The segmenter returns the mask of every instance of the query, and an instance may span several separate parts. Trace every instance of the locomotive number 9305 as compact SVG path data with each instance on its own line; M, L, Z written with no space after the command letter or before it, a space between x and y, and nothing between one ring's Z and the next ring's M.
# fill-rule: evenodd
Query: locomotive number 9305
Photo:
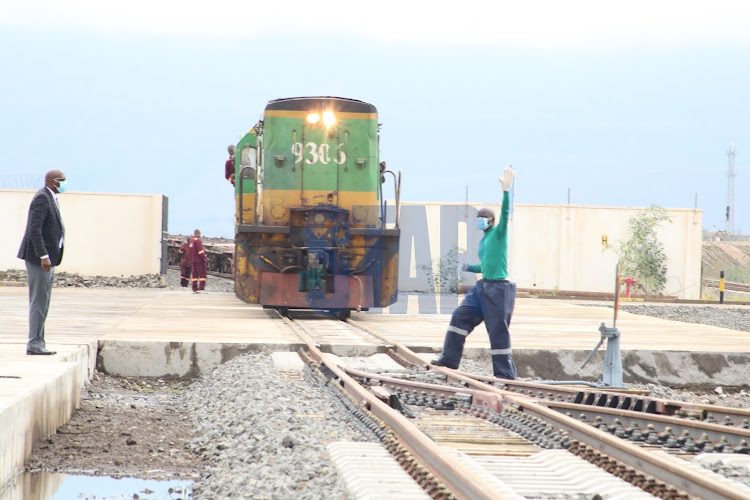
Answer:
M236 144L235 181L235 279L237 296L246 301L285 312L294 308L328 310L347 318L350 312L388 306L397 299L400 185L401 175L387 170L379 157L379 135L378 112L374 105L359 100L336 97L298 97L272 100L266 105L261 120ZM395 223L387 223L383 191L386 173L393 174L396 216Z

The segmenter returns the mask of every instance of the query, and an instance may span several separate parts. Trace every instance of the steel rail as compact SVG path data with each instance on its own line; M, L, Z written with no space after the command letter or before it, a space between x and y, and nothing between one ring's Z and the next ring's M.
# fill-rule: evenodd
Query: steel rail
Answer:
M691 495L707 499L747 500L747 493L731 486L717 482L706 475L686 469L683 465L632 444L566 416L557 414L565 418L555 418L553 410L537 404L530 404L525 401L518 401L519 406L527 413L549 421L554 420L556 425L571 437L610 457L668 484Z
M653 424L656 430L662 430L670 426L676 437L684 431L701 433L705 433L709 439L715 443L720 442L722 437L726 438L728 443L736 446L741 444L742 440L750 441L750 429L741 428L675 417L652 414L646 414L639 412L610 408L585 406L576 404L546 401L539 401L540 405L562 412L569 412L574 415L585 415L590 424L596 417L600 417L606 422L612 422L616 419L622 419L624 428L628 423L638 423L642 431L646 429L646 425Z
M722 419L725 422L730 421L735 425L745 425L749 423L750 415L750 409L741 409L703 404L686 404L685 409L687 410L692 408L705 414L707 418L712 417L716 420Z
M706 475L687 469L667 458L659 456L651 452L570 417L540 404L536 400L510 393L459 374L453 373L452 378L466 383L468 387L495 392L502 395L503 400L529 414L551 423L569 434L569 436L608 456L689 494L701 498L743 500L747 499L747 493L729 485L715 482ZM441 372L452 370L438 367Z
M430 369L431 365L413 351L404 345L389 338L350 318L345 321L380 340L391 347L395 353L401 356L408 361L415 365L420 366L426 369Z
M516 381L472 374L458 370L447 369L433 366L406 346L387 337L352 319L348 319L347 322L375 337L387 344L391 345L396 353L414 364L425 368L439 371L444 374L450 379L454 373L466 377L456 381L464 384L466 378L478 381L496 390L491 383L502 383L507 387L511 387L522 394L537 398L552 395L551 398L562 397L566 399L575 400L579 394L593 393L593 391L570 388L562 386L552 386L540 383ZM647 398L654 402L654 410L661 412L671 412L671 402L654 398ZM622 393L608 392L612 396L624 397ZM640 399L642 396L631 396ZM645 410L649 405L644 405ZM542 396L538 395L541 391Z
M551 401L574 403L598 407L605 407L671 416L690 417L704 421L710 418L726 421L738 426L749 423L750 415L750 410L656 398L643 394L639 391L628 392L622 391L599 390L587 388L578 388L571 386L556 386L540 383L502 379L486 376L461 372L465 375L477 380L493 384L503 383L505 389L517 393Z
M746 500L746 493L729 485L715 482L707 476L682 467L674 462L614 436L540 404L536 400L514 394L477 380L449 368L431 366L406 347L353 321L349 320L353 324L395 346L400 354L418 364L446 375L447 379L473 389L493 392L501 396L504 402L511 404L527 413L546 421L567 432L571 438L575 439L608 456L687 493L701 498Z
M559 411L567 411L592 415L604 414L609 416L611 421L618 416L631 422L636 421L646 429L646 425L656 423L663 429L670 426L676 434L685 430L705 433L714 443L720 441L722 436L731 438L726 441L736 444L750 435L750 430L677 418L631 411L557 402L535 401L523 396L512 395L504 401L509 404L515 398L519 398L526 403L519 405L517 400L514 404L530 414L530 405L538 404ZM424 392L429 391L437 396L445 397L451 394L465 393L472 395L472 405L495 411L501 411L502 402L492 398L493 395L486 391L453 386L448 386L397 379L346 368L347 373L360 378L378 382L387 387ZM687 486L694 478L685 478L680 467L675 468L667 457L646 468L642 467L642 462L634 461L630 463L620 458L622 462L677 487L675 483L694 492L706 488L706 483ZM588 437L582 438L578 435L578 440L593 448L601 450L601 440L593 441ZM665 481L663 473L654 473L654 466L673 474L670 481ZM735 496L717 497L715 498L742 498L747 494L742 492L734 492ZM619 448L622 443L628 443L620 438L615 438L614 442ZM712 497L716 494L713 482L709 481ZM585 426L591 426L593 418L589 417L589 422L583 422ZM571 435L576 435L576 432L567 432ZM545 414L542 419L549 421ZM614 458L614 453L606 453ZM494 395L500 399L499 394Z
M728 444L736 446L742 444L742 440L750 441L750 429L656 414L652 414L629 410L554 401L537 400L538 404L554 409L559 412L577 416L585 415L590 425L599 416L606 423L613 423L615 419L623 419L623 426L636 422L644 432L649 424L654 425L654 430L664 430L669 426L676 437L685 431L705 434L714 443L720 442L723 436ZM475 405L495 411L501 411L501 395L482 390L470 389L463 386L442 385L394 378L344 367L345 372L357 378L375 382L393 389L397 388L403 391L418 391L439 397L446 397L461 393L470 394Z
M466 376L492 385L502 384L505 390L542 399L562 401L600 406L619 407L623 404L628 404L630 410L637 407L637 411L672 415L678 411L683 405L677 402L648 396L641 391L628 391L600 390L579 387L573 382L568 385L552 385L539 382L520 381L504 379L463 372Z
M744 425L746 419L750 419L750 410L693 403L657 398L635 392L599 390L552 385L535 382L502 379L449 369L440 369L440 372L450 376L455 373L497 388L494 384L503 384L505 390L539 399L545 399L603 407L618 408L626 410L671 416L675 415L693 417L704 420L711 414L716 420L727 419L735 425ZM406 346L387 337L356 321L348 319L348 322L393 347L395 352L416 365L433 370L440 368L430 364Z
M486 391L454 386L434 384L380 376L379 375L348 368L343 368L344 371L351 376L380 382L382 385L386 385L390 388L424 392L437 397L447 397L454 396L458 394L467 394L472 396L472 400L474 404L495 412L502 412L502 397L498 394Z
M731 291L750 292L750 285L742 283L724 281L724 288ZM703 278L703 285L713 288L719 288L720 280L713 279L709 278Z
M468 469L455 458L447 454L436 444L399 412L390 407L348 375L316 347L308 334L304 333L302 328L292 320L279 314L282 319L304 340L308 347L308 354L318 362L324 365L337 379L342 388L388 426L399 439L403 446L428 470L437 478L460 500L501 500L508 497L494 489L491 484Z

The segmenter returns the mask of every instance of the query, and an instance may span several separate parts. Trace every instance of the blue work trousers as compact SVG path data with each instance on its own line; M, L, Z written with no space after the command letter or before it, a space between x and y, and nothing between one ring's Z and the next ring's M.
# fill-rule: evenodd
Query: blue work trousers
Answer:
M453 313L446 335L440 361L449 366L459 366L466 337L484 320L489 336L494 377L509 379L516 379L516 368L513 364L509 328L514 308L516 293L516 284L506 280L480 280L469 292L459 306Z

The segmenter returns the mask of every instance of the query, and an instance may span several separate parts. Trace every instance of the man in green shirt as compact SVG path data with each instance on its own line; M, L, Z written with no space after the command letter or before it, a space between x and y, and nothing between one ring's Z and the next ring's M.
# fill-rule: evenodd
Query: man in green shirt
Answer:
M479 245L480 264L468 266L464 265L463 270L482 274L483 278L470 290L459 307L454 311L444 341L443 351L439 359L431 361L433 365L457 369L460 363L466 338L483 320L489 334L494 377L509 379L516 379L516 368L512 359L509 329L516 296L516 285L508 280L507 268L509 201L509 194L516 172L508 166L499 180L503 191L503 198L499 223L495 224L494 213L489 208L483 208L477 213L477 228L484 231L484 235Z

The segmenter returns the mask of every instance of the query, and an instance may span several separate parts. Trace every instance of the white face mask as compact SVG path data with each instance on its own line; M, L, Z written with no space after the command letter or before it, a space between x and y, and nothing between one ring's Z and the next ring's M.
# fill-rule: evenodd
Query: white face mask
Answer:
M484 217L479 217L476 219L476 223L477 229L484 231L490 227L489 223L489 219Z

